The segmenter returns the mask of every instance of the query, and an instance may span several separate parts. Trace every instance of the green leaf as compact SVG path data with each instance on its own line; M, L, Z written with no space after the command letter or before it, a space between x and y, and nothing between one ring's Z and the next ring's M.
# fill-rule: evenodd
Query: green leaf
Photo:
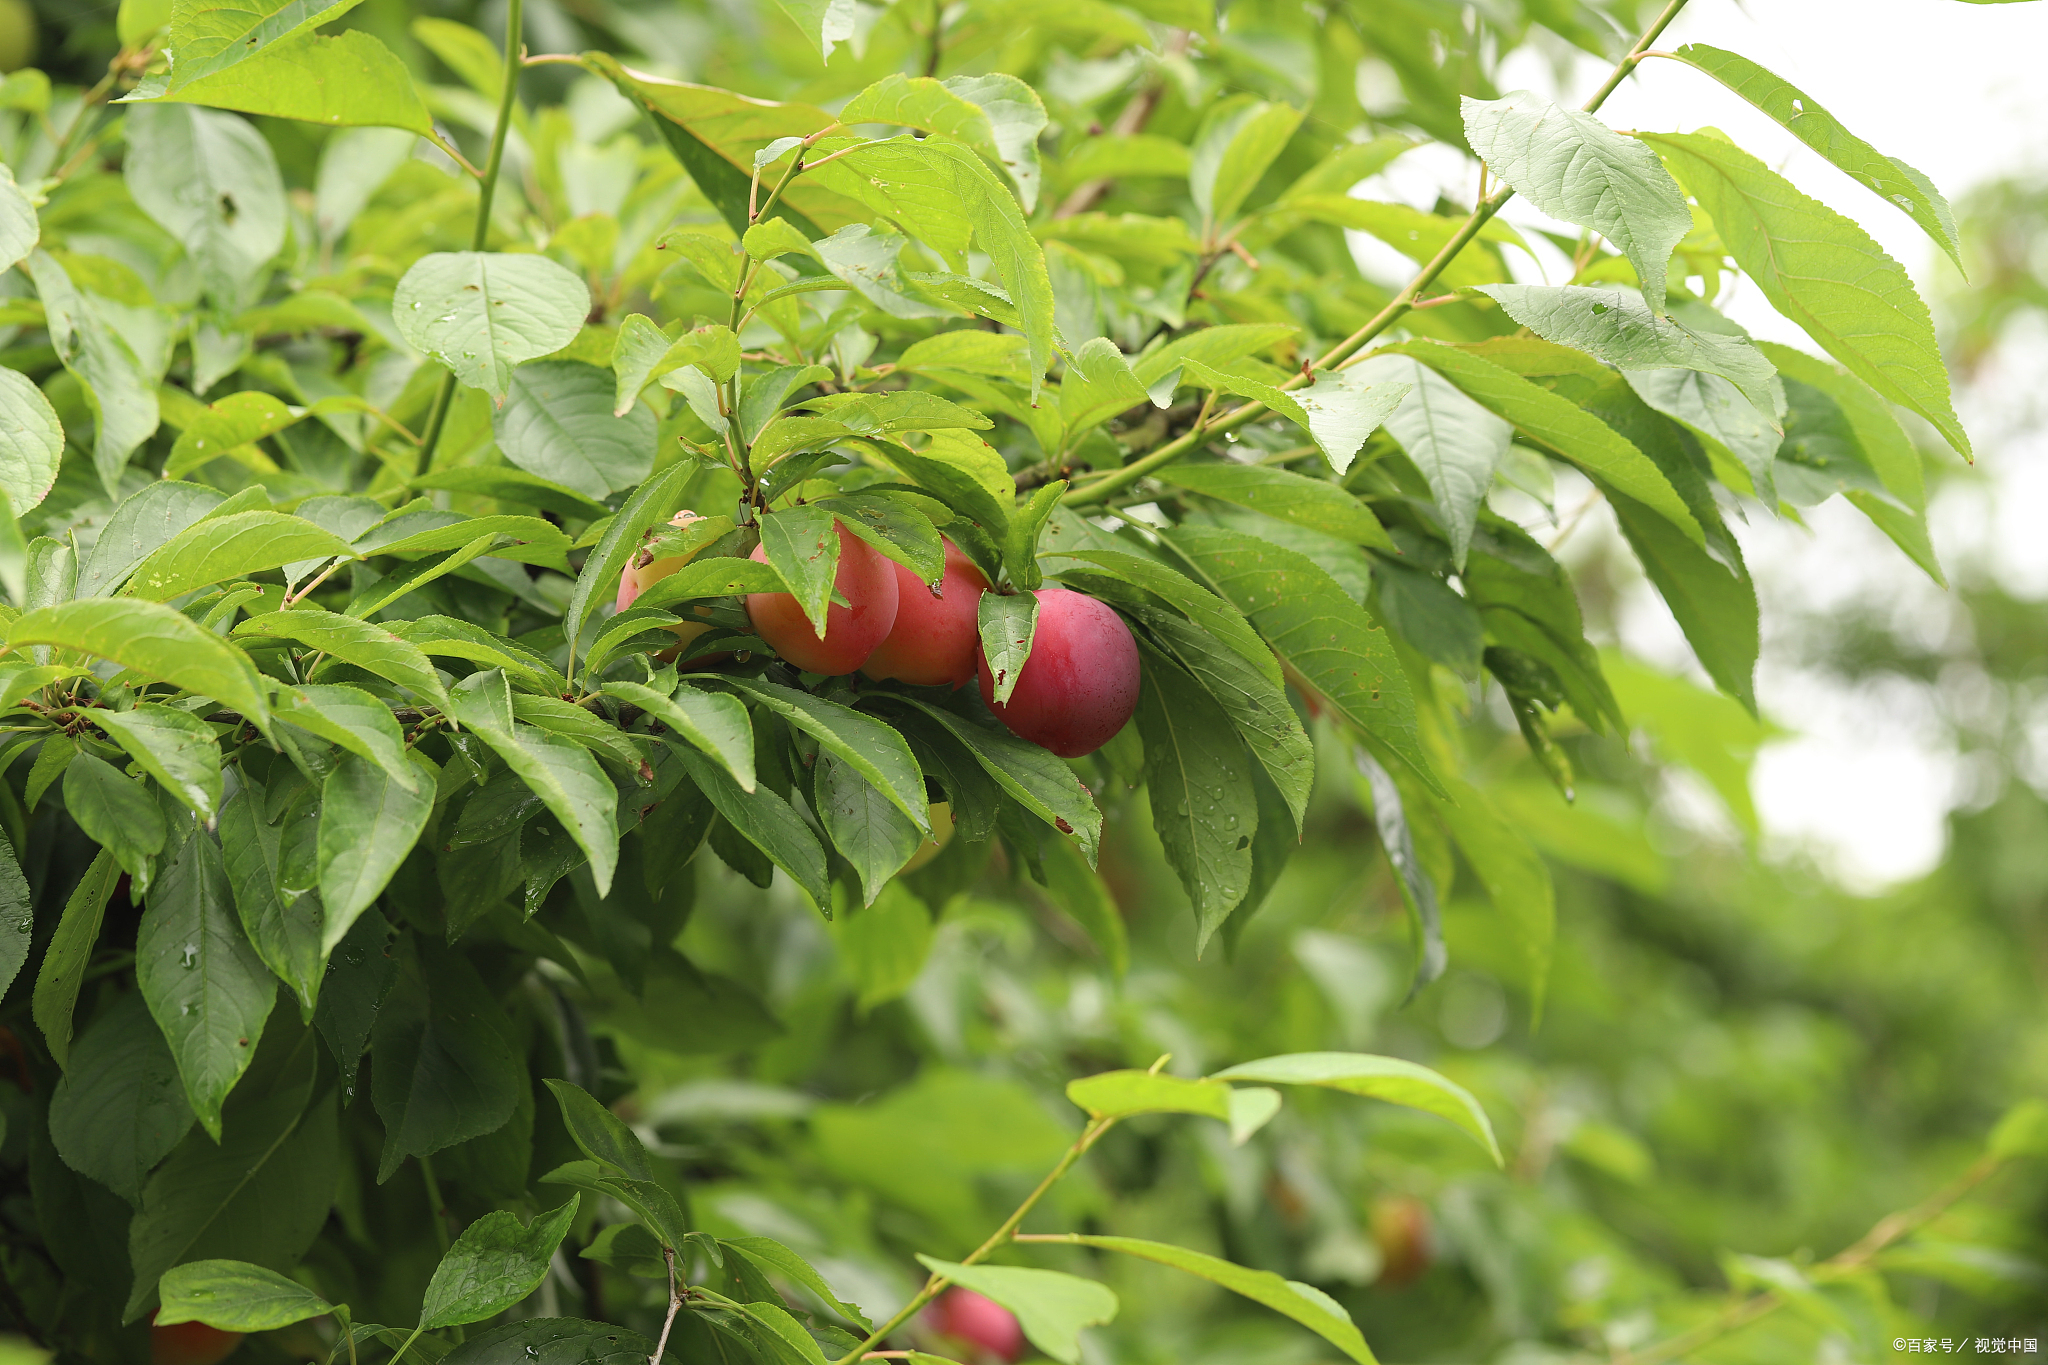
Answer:
M162 872L137 931L136 970L140 989L171 1047L188 1100L202 1125L217 1142L221 1139L223 1102L252 1060L275 998L276 982L241 932L218 845L204 828L195 828L174 860Z
M831 905L825 851L811 828L783 798L764 784L748 793L725 770L689 749L670 745L686 774L738 833L787 874L819 908Z
M692 472L685 464L675 464L657 473L641 484L627 500L585 560L579 572L563 620L564 633L568 637L571 674L582 629L597 605L614 596L619 576L639 548L646 530L670 519L677 510ZM640 604L649 607L667 605L671 599L656 598L650 592Z
M1315 1085L1384 1100L1444 1117L1477 1140L1500 1165L1503 1159L1485 1111L1467 1090L1430 1069L1402 1059L1353 1053L1313 1052L1278 1056L1241 1064L1217 1073L1210 1079Z
M1751 155L1710 134L1643 134L1664 156L1711 217L1731 256L1779 312L1800 325L1819 346L1882 396L1922 415L1967 459L1971 454L1970 442L1952 408L1948 380L1930 316L1906 272L1855 223L1805 195Z
M47 946L33 992L32 1013L54 1060L63 1068L67 1063L73 1032L75 1002L100 932L104 911L122 872L117 860L103 849L96 855L70 897Z
M1775 419L1780 411L1781 391L1777 391L1775 370L1748 338L1689 328L1679 317L1657 315L1629 291L1574 287L1547 287L1505 284L1481 286L1479 291L1494 299L1513 318L1543 338L1580 349L1623 370L1697 370L1727 378L1765 417Z
M229 69L195 79L178 79L185 72L182 57L164 78L146 78L122 103L155 100L208 106L335 127L387 126L431 136L434 124L409 71L398 57L372 34L357 29L330 35L307 33L274 45Z
M1283 799L1298 836L1315 779L1315 750L1281 685L1205 631L1171 613L1150 610L1137 613L1154 641L1191 673L1226 714Z
M580 1205L580 1196L572 1195L569 1201L546 1215L537 1215L529 1226L522 1226L515 1214L502 1210L488 1213L468 1226L440 1261L426 1290L419 1323L425 1331L478 1322L510 1308L526 1298L546 1276L552 1256L564 1238Z
M1850 489L1845 495L1939 584L1945 584L1926 523L1926 493L1921 453L1882 398L1852 374L1790 348L1764 343L1766 353L1789 380L1808 385L1832 399L1854 436L1856 445L1893 500L1867 491Z
M941 134L970 147L1009 172L1027 213L1035 207L1039 167L1035 139L1048 120L1039 96L1015 76L958 77L942 82L933 78L890 74L859 92L838 115L845 124L880 123Z
M188 711L152 703L142 703L127 711L94 709L89 718L119 744L138 764L199 817L210 823L219 807L222 792L221 755L212 728Z
M673 339L644 315L633 314L624 319L610 359L615 376L613 414L625 417L646 385L683 366L697 364L719 383L731 378L739 367L740 347L730 328L714 324L700 327Z
M293 610L269 613L247 619L235 628L234 635L288 639L407 688L435 707L445 710L448 698L439 676L424 651L385 626L316 607L303 606ZM416 628L419 623L402 623Z
M718 1245L727 1250L737 1252L765 1273L773 1274L803 1287L834 1311L863 1328L870 1326L868 1320L858 1307L837 1297L817 1270L782 1243L766 1237L719 1238Z
M295 413L275 396L257 390L228 395L211 403L182 429L165 464L165 477L175 479L233 451L294 425L304 413Z
M113 854L126 872L146 878L150 859L161 851L167 833L157 804L143 784L125 777L111 765L87 753L80 753L66 766L63 777L66 808L89 838ZM0 922L10 911L0 904ZM0 881L5 881L5 865L0 863Z
M894 445L881 452L885 460L955 511L999 540L1006 534L1014 501L1014 483L1001 454L977 437L962 432L935 432L922 452Z
M850 41L856 33L856 7L851 0L776 0L777 5L820 50L822 59L828 62L837 43Z
M351 555L350 545L335 534L301 517L264 510L253 510L202 520L167 541L137 567L122 590L126 595L162 602L227 579L241 578L297 561Z
M779 715L793 727L814 737L821 745L877 787L924 834L930 833L923 777L902 736L886 723L833 701L767 681L704 674L706 680L716 680Z
M1251 840L1259 824L1256 797L1249 780L1248 759L1228 712L1184 670L1149 648L1145 653L1136 721L1145 746L1144 774L1153 820L1167 861L1177 874L1197 917L1197 955L1248 890L1251 873Z
M281 687L276 695L277 718L312 732L373 763L408 791L418 789L419 774L407 757L403 736L387 705L357 687L327 685Z
M40 241L40 228L35 206L19 187L11 169L0 168L0 269L9 269L24 260Z
M218 1143L210 1134L190 1133L149 1179L128 1239L135 1276L125 1315L130 1322L154 1304L160 1275L176 1263L215 1258L245 1260L274 1269L296 1265L326 1222L337 1187L339 1149L334 1093L330 1090L308 1102L314 1079L314 1044L310 1032L300 1032L295 1048L274 1067L271 1086L232 1098Z
M263 1267L232 1260L202 1260L177 1266L165 1272L157 1285L162 1305L151 1321L156 1327L196 1321L227 1332L270 1331L335 1311L333 1305L295 1281Z
M1408 383L1412 388L1402 403L1387 419L1387 430L1427 478L1452 546L1454 564L1463 567L1477 515L1511 441L1513 428L1428 366L1407 356L1375 354L1356 367L1375 379Z
M1508 939L1523 970L1523 980L1530 997L1532 1023L1541 1019L1556 933L1555 895L1549 868L1537 850L1479 789L1454 777L1448 783L1454 800L1438 803L1438 812L1505 925Z
M1331 466L1341 477L1348 469L1367 439L1407 397L1408 387L1401 383L1374 382L1357 368L1315 371L1310 385L1288 391L1254 379L1215 370L1190 359L1183 364L1179 383L1250 397L1285 416L1308 432Z
M1288 198L1276 202L1269 211L1279 226L1301 218L1369 233L1419 264L1428 264L1466 228L1466 218L1425 212L1403 204L1356 199L1339 192ZM1458 290L1511 278L1497 251L1470 248L1453 257L1436 276L1436 285ZM1519 232L1498 218L1492 218L1475 234L1479 241L1514 244L1528 250Z
M1899 159L1886 156L1856 136L1802 90L1743 56L1704 44L1693 43L1665 55L1711 75L1773 119L1825 159L1903 211L1963 270L1957 227L1950 206L1928 178Z
M789 589L817 635L826 634L827 616L842 548L837 523L829 510L803 505L768 513L760 518L761 545L769 563Z
M1195 1080L1137 1070L1119 1070L1070 1081L1065 1092L1069 1100L1095 1118L1127 1116L1148 1113L1182 1113L1202 1115L1229 1121L1232 1087L1214 1080Z
M442 1365L643 1365L654 1358L655 1342L616 1325L565 1318L540 1318L503 1324L472 1337L442 1358Z
M524 1063L507 1039L513 1028L465 956L436 949L415 937L400 950L398 977L377 1013L372 1032L371 1098L387 1132L377 1180L386 1181L407 1156L428 1155L455 1143L496 1131L510 1118L521 1094L530 1084Z
M493 549L498 541L497 533L488 531L460 549L421 558L385 576L360 586L345 608L345 615L366 619L399 601L420 587L453 573Z
M40 505L55 483L64 443L63 429L54 409L35 383L14 369L0 369L0 494L4 494L10 518L21 515ZM0 183L0 209L4 209L6 191L12 185Z
M1137 177L1185 178L1191 167L1191 151L1184 142L1154 134L1123 134L1105 131L1064 147L1051 168L1060 188L1071 187L1096 179L1116 180ZM1359 176L1345 184L1355 183Z
M2048 1156L2048 1103L2030 1098L2019 1102L2006 1112L1994 1127L1987 1143L1988 1154L1996 1158L2007 1160L2023 1157Z
M1027 662L1032 648L1038 612L1038 599L1034 593L1027 592L1008 595L986 591L979 599L977 607L977 627L983 656L986 660L994 684L994 701L999 704L1008 702Z
M468 466L443 469L417 475L408 481L411 488L463 492L543 509L564 518L589 520L610 515L606 505L574 490L519 469L501 465L484 467Z
M991 131L991 144L986 148L975 145L1008 173L1026 214L1035 211L1041 176L1037 142L1050 119L1038 92L1015 76L999 72L980 75L950 77L943 83L948 90L981 110Z
M1212 108L1197 134L1192 151L1188 181L1194 201L1208 235L1232 217L1293 136L1304 113L1287 105L1237 97Z
M1461 100L1467 142L1491 171L1542 212L1593 231L1618 248L1632 264L1651 312L1661 315L1665 308L1668 262L1674 248L1693 226L1684 195L1652 151L1638 141L1619 136L1593 115L1561 108L1525 90L1491 101Z
M1197 1275L1276 1311L1311 1329L1360 1365L1375 1365L1374 1355L1343 1306L1315 1286L1285 1279L1271 1272L1251 1270L1206 1254L1169 1244L1124 1237L1068 1235L1057 1240L1146 1259Z
M393 303L393 320L406 343L452 370L462 384L485 391L502 407L513 383L513 367L561 349L576 337L591 306L587 286L566 268L541 255L471 252L433 252L416 261L399 281Z
M173 536L229 505L219 492L206 486L167 479L151 483L121 501L94 543L77 576L75 595L81 598L113 595L138 565ZM68 590L56 601L74 594Z
M1362 502L1330 482L1270 466L1218 462L1203 464L1178 463L1165 467L1155 476L1162 482L1349 541L1392 551L1395 545L1373 512ZM1399 417L1402 407L1387 419L1390 425Z
M131 1204L139 1204L149 1172L178 1145L195 1121L178 1078L176 1063L140 992L126 992L104 1007L77 1041L72 1063L58 1082L50 1101L49 1134L61 1158L74 1170L106 1186Z
M1283 323L1261 323L1253 324L1227 324L1196 328L1132 359L1131 370L1148 390L1176 373L1181 365L1191 360L1212 368L1221 368L1271 348L1299 334L1299 327Z
M264 819L262 787L249 786L228 801L220 816L219 831L224 866L240 922L256 954L274 974L291 988L307 1016L314 1011L327 960L322 943L323 908L318 895L284 888L285 829Z
M493 417L493 431L506 459L519 468L598 500L641 483L651 470L656 442L656 420L651 410L631 405L619 414L612 412L614 384L596 367L576 361L540 360L514 368L504 404Z
M1014 1313L1026 1337L1044 1353L1065 1365L1076 1365L1080 1357L1079 1333L1082 1328L1113 1321L1120 1307L1116 1294L1101 1284L1065 1273L1031 1268L982 1265L969 1266L921 1255L917 1259L935 1274L993 1300Z
M1073 442L1090 427L1128 409L1148 403L1147 387L1138 380L1119 347L1107 338L1097 337L1082 345L1071 358L1059 389L1060 409L1068 443Z
M1068 841L1053 841L1041 848L1041 865L1046 877L1045 892L1055 905L1081 926L1095 944L1112 973L1121 978L1129 968L1128 934L1120 908L1102 877L1088 864L1080 849Z
M862 199L875 180L915 195L920 209L942 208L946 220L964 223L988 258L993 275L1016 309L1029 348L1032 403L1037 401L1039 382L1052 356L1055 333L1053 292L1041 245L1032 234L1014 195L971 151L934 139L899 138L871 144L810 175L826 187ZM907 230L947 256L967 243L931 240L938 234L922 221L910 221L901 203L890 201L890 209Z
M1481 356L1436 342L1418 339L1385 349L1417 359L1518 429L1530 442L1576 465L1607 488L1633 498L1669 521L1686 539L1704 546L1705 532L1667 476L1644 452L1574 403Z
M1245 613L1277 654L1346 721L1403 761L1435 791L1439 784L1420 744L1413 699L1392 645L1359 605L1308 557L1241 533L1206 526L1184 525L1167 534L1169 543L1196 569L1198 576Z
M702 691L683 683L667 696L656 689L625 681L606 682L602 693L638 707L719 764L748 793L755 789L754 742L750 718L741 699L728 694Z
M573 741L527 725L500 727L494 724L478 724L457 700L457 713L541 800L589 860L599 896L608 895L618 854L617 791L587 750Z
M578 1147L595 1162L612 1168L635 1180L650 1181L654 1179L654 1170L643 1143L621 1119L582 1089L565 1080L549 1079L544 1082L557 1099L565 1126Z
M249 121L232 114L189 106L143 105L130 112L123 126L130 151L124 162L124 177L137 205L184 246L197 268L202 286L221 308L237 311L254 301L251 292L284 245L287 214L283 183L274 151Z
M177 54L176 79L179 84L192 82L256 57L278 45L332 22L353 8L361 0L171 0L169 44Z
M831 511L845 529L862 539L886 557L908 569L927 585L939 583L943 579L945 556L943 540L924 509L913 498L898 494L860 492L824 499L814 504Z
M1760 410L1745 398L1732 382L1718 375L1688 370L1631 370L1624 373L1631 388L1648 406L1682 424L1705 442L1722 447L1748 474L1758 499L1775 512L1778 501L1773 466L1782 436L1772 414Z
M376 1017L399 973L399 963L388 949L394 929L374 908L361 916L337 949L325 977L314 1021L338 1066L341 1082L347 1093L354 1093L361 1058L368 1048Z
M1632 500L1609 493L1617 520L1644 570L1676 618L1699 661L1718 686L1755 715L1754 674L1760 651L1759 609L1755 588L1738 554L1732 566L1674 532L1669 523Z
M177 687L212 697L260 725L268 723L268 708L259 676L246 656L169 606L144 601L98 599L75 601L28 612L9 625L9 647L41 644L52 645L115 661L145 677L160 679Z
M40 249L28 258L28 270L45 309L49 341L63 365L82 385L95 422L91 458L102 483L110 492L116 490L130 455L157 430L161 419L156 380L115 325L109 322L99 301L75 287L62 264Z
M1032 814L1073 837L1090 867L1094 866L1102 823L1102 812L1066 763L1044 750L1003 730L985 728L953 713L909 697L895 697L890 700L912 707L932 718L963 744L996 784Z
M375 901L411 851L432 812L434 791L416 772L411 789L379 765L352 754L336 765L323 780L317 847L318 880L325 916L321 942L322 957L336 949L359 915Z
M814 807L834 848L851 864L862 887L862 904L874 908L878 896L921 845L927 835L883 791L851 765L827 750L818 756ZM860 994L863 1010L887 996L873 996L865 986ZM880 920L881 916L871 909L859 918ZM925 916L924 908L912 899L916 915ZM919 951L917 967L922 965L923 954Z

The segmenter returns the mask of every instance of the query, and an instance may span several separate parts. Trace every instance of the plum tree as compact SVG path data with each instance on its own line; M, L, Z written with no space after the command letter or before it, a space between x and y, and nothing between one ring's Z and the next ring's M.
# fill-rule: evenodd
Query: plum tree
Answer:
M781 657L804 671L830 676L844 675L860 668L889 633L897 616L899 597L895 565L840 525L836 529L841 549L833 586L849 605L830 604L823 636L815 632L792 593L749 593L745 608L758 635ZM751 558L767 563L765 550L757 547Z
M1024 1336L1017 1318L1010 1310L981 1294L955 1286L937 1299L928 1313L929 1324L941 1335L974 1347L1008 1365L1021 1359L1025 1350Z
M912 572L900 565L893 565L898 586L898 608L894 626L860 670L875 680L893 679L920 685L963 684L975 675L978 646L977 607L981 596L990 586L984 574L949 539L944 542L945 564L939 589L935 594Z
M1037 592L1039 606L1033 646L1007 702L995 701L995 681L984 652L977 651L977 669L983 699L1012 732L1064 758L1085 756L1109 741L1130 720L1138 701L1140 669L1138 651L1129 629L1113 609L1096 599L1071 589L1050 588Z
M151 1365L216 1365L236 1350L244 1338L245 1333L225 1331L195 1321L166 1325L151 1324Z

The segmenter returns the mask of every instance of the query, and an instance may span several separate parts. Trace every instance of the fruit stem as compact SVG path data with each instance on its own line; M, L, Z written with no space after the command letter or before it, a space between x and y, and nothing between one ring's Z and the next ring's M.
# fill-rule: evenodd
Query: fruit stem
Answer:
M1412 309L1416 299L1514 195L1512 186L1503 186L1477 205L1458 231L1374 317L1319 358L1313 368L1344 368L1358 360L1357 352ZM1267 410L1263 403L1249 400L1210 422L1199 420L1188 432L1129 464L1106 473L1067 493L1061 503L1074 508L1099 503L1112 493L1152 473L1207 440L1244 424ZM1610 73L1604 84L1582 106L1583 112L1593 113L1648 54L1651 46L1675 18L1688 0L1668 0L1662 11ZM1311 379L1305 371L1277 386L1284 391L1300 388Z
M521 66L523 43L523 0L508 0L502 89L487 160L481 176L477 210L470 251L482 253L487 242L494 192L501 170ZM452 368L439 382L429 419L421 439L418 471L430 470L440 435L452 402L456 381Z

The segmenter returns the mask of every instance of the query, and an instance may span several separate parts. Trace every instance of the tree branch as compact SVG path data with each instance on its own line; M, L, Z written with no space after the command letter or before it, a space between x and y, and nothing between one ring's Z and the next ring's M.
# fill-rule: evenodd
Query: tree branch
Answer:
M1513 195L1513 188L1504 186L1480 202L1457 232L1374 317L1319 358L1314 368L1345 367L1368 342L1377 337L1414 306L1414 302ZM1267 410L1264 404L1252 400L1235 407L1212 422L1202 424L1142 458L1073 489L1062 500L1063 506L1093 505L1169 463L1205 441L1236 428ZM1581 108L1593 113L1646 56L1652 45L1683 8L1687 0L1668 0L1662 11L1615 67L1598 91ZM1305 372L1278 386L1286 391L1301 387L1310 378Z
M1864 1267L1890 1246L1933 1221L2002 1168L2009 1158L1987 1153L1950 1184L1913 1207L1886 1215L1852 1246L1812 1268L1811 1277L1818 1279L1840 1278ZM1655 1365L1688 1357L1703 1347L1785 1306L1788 1301L1782 1291L1771 1290L1741 1298L1707 1323L1634 1353L1625 1351L1615 1356L1610 1365Z

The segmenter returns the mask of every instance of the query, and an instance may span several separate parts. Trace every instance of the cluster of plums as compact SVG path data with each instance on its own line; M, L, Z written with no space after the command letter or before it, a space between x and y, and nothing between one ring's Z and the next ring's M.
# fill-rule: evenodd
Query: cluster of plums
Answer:
M937 590L838 526L840 552L834 586L848 605L830 604L823 634L816 633L791 593L749 593L745 606L756 634L781 657L803 671L832 676L860 672L871 679L956 687L977 676L984 701L1012 732L1062 757L1079 757L1099 749L1125 725L1135 709L1139 688L1139 657L1129 629L1109 606L1084 594L1062 588L1041 589L1033 648L1007 703L994 701L994 678L980 644L977 604L990 585L984 574L948 539L943 576ZM684 567L691 556L661 558L623 571L617 600L620 611L654 583ZM711 628L687 624L671 627L687 642ZM680 527L697 517L687 510L672 521ZM766 563L766 553L757 547L751 557Z

